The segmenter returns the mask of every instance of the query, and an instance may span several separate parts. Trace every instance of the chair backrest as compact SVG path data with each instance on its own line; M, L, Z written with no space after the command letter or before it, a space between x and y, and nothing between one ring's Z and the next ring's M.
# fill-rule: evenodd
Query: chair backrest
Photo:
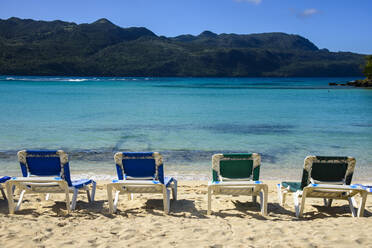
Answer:
M259 175L261 160L260 155L256 153L249 154L247 153L238 153L234 154L217 154L213 155L212 160L212 171L213 181L244 180L252 180L256 181L259 180Z
M355 158L351 157L344 157L322 156L307 156L304 161L304 166L302 179L301 184L302 189L311 183L318 183L339 184L343 184L350 185L354 171L355 166L356 162Z
M155 180L164 183L164 171L163 167L162 156L157 152L119 152L114 155L114 160L115 160L118 178L120 180Z
M17 153L21 168L23 177L36 176L53 176L60 177L67 181L68 185L71 186L70 172L69 167L69 162L67 154L61 150L53 150L55 151L47 150L22 150Z

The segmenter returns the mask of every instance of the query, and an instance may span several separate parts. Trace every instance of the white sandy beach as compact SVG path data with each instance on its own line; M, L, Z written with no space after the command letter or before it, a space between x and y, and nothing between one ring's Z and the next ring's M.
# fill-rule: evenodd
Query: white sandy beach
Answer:
M135 196L134 200L128 201L126 196L121 196L117 214L112 215L108 213L108 208L106 190L103 182L98 183L96 202L91 205L87 203L86 194L79 195L76 211L68 215L64 204L62 195L52 195L50 201L45 201L41 195L26 195L20 212L14 215L8 215L7 201L0 199L0 247L141 247L163 246L180 247L335 247L372 247L372 238L370 234L372 230L372 196L368 199L364 218L352 218L346 201L335 201L332 208L328 209L322 206L322 200L309 199L306 206L304 218L299 220L295 218L292 198L288 197L286 205L283 209L278 203L275 185L276 181L269 181L269 193L268 216L264 217L260 215L258 204L250 203L251 198L246 196L233 197L225 196L215 196L212 207L215 212L210 216L206 215L207 200L206 189L207 182L193 181L180 181L179 185L178 200L171 203L171 212L167 216L163 212L161 195L144 194Z

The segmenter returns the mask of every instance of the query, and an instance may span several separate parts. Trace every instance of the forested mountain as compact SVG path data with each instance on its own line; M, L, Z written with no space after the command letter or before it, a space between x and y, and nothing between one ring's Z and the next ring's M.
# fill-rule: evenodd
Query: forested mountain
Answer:
M122 28L115 25L106 19L101 19L89 24L78 24L60 21L49 22L15 18L0 21L0 75L58 75L81 76L239 76L258 77L276 76L280 77L299 76L362 76L363 55L346 52L330 52L326 49L319 49L310 41L300 36L281 33L268 33L243 35L231 34L216 34L207 30L196 36L190 35L182 35L175 37L158 36L146 28Z

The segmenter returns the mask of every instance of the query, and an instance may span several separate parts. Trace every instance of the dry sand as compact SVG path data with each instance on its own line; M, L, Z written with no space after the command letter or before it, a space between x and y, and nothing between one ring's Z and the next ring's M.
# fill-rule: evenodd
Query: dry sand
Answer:
M250 202L251 197L243 196L236 197L222 196L214 196L213 207L214 213L210 216L206 216L207 199L206 182L180 181L178 192L178 200L171 203L171 211L168 216L163 213L162 200L161 195L144 194L135 196L134 200L128 201L126 196L121 196L117 214L112 215L108 213L106 190L103 182L98 183L96 202L91 205L86 202L87 198L85 194L79 195L76 211L67 216L63 199L63 195L52 195L50 201L45 201L41 195L25 195L25 200L20 211L14 215L8 215L7 202L0 197L0 247L80 247L84 246L93 247L148 247L165 245L169 247L312 247L372 247L372 195L368 199L364 218L352 218L346 201L334 201L333 207L328 209L322 206L322 200L312 199L307 202L304 218L299 220L295 218L292 197L288 197L285 208L279 206L276 193L275 182L269 182L269 193L268 216L264 217L260 215L259 205Z

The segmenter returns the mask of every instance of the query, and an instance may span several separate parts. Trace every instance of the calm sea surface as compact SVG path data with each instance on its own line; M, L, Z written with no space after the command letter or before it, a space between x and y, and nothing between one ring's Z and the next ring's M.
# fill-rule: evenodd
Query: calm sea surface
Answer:
M347 78L215 78L97 78L0 76L0 174L19 175L20 171L15 152L21 149L63 149L69 153L72 173L77 177L90 176L100 179L113 178L115 172L113 154L118 151L158 151L163 154L167 173L184 179L207 179L211 173L211 155L221 152L256 152L262 155L261 179L300 179L305 155L344 155L357 157L355 180L372 180L372 90L328 86L328 82L345 82L353 79Z

